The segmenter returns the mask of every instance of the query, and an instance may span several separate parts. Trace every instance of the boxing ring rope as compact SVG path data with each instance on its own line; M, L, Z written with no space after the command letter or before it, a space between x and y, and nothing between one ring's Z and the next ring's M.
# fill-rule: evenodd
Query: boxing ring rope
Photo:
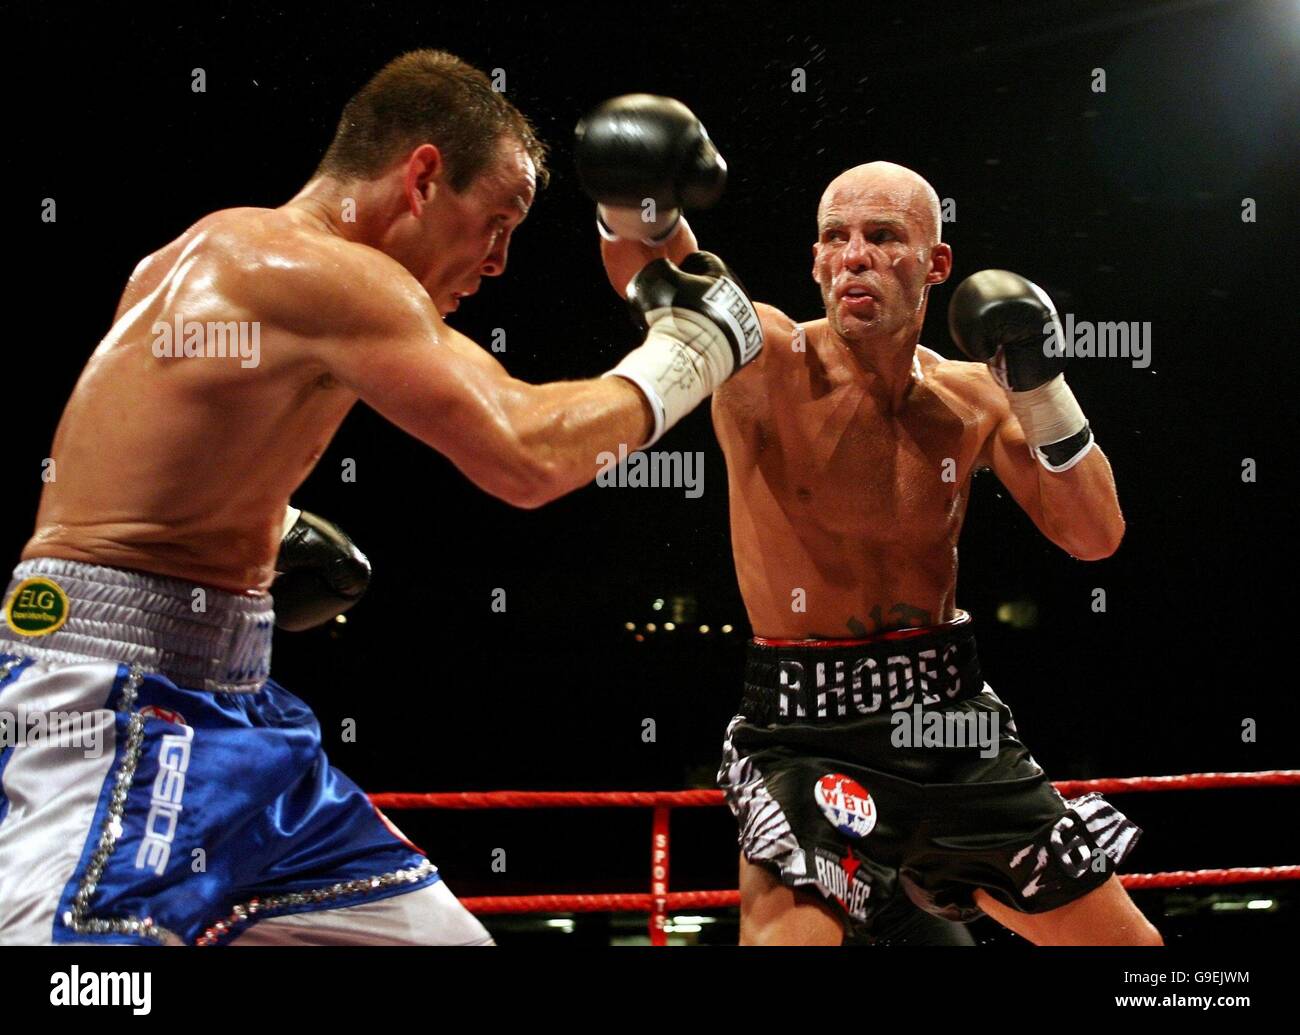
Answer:
M649 912L651 945L667 945L667 913L681 909L738 907L739 890L669 892L668 883L670 855L669 820L672 808L718 806L725 804L722 790L614 792L520 791L416 793L378 793L369 796L377 808L401 810L422 809L651 808L653 812L651 847L651 888L649 893L577 894L472 897L460 899L467 909L476 914L563 912ZM1064 796L1095 792L1106 794L1258 787L1300 786L1300 770L1273 770L1250 773L1210 773L1057 781L1052 785ZM1300 880L1300 865L1288 865L1120 875L1125 888L1141 889L1232 884L1279 880Z

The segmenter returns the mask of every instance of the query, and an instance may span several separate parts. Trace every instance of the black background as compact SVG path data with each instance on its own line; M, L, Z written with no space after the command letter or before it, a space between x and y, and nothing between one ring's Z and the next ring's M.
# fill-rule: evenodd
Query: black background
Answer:
M591 210L571 171L571 127L605 96L637 90L675 95L696 110L731 166L727 194L716 209L691 216L700 242L734 264L755 297L804 320L821 315L810 271L815 204L828 179L856 163L883 158L914 167L956 204L954 279L933 292L923 343L953 356L943 319L955 283L988 265L1024 272L1078 319L1151 322L1152 365L1137 370L1125 359L1076 360L1068 376L1114 468L1129 532L1117 555L1101 563L1076 563L1041 537L990 474L977 478L963 539L959 603L980 619L983 664L1042 765L1056 778L1291 767L1297 763L1290 591L1294 553L1286 486L1293 480L1298 9L1286 3L1099 3L900 5L322 5L297 11L221 7L73 13L46 6L11 23L4 66L8 252L8 488L2 528L14 560L32 527L42 467L60 410L136 262L215 208L282 204L310 177L346 99L388 59L415 47L441 47L506 78L506 91L552 146L553 181L514 240L507 275L485 285L451 322L480 343L505 330L507 368L529 382L590 376L609 368L637 339L601 271ZM535 512L516 511L472 487L445 460L359 407L294 500L345 527L375 564L373 588L344 626L276 638L276 677L317 709L332 759L369 790L668 788L710 784L725 721L738 698L745 619L730 560L724 466L703 407L661 445L705 453L705 491L587 488ZM634 812L396 815L463 893L645 888L649 814ZM1295 790L1126 797L1119 803L1148 829L1133 870L1295 863ZM734 826L724 810L686 810L675 818L674 888L734 886ZM657 620L653 599L686 593L698 605L692 626L636 644L622 626ZM1018 630L995 620L999 603L1035 601L1038 626ZM507 849L507 873L490 872L495 847ZM38 218L45 197L57 200L57 223ZM356 743L339 742L343 719L356 720ZM1258 482L1242 483L1243 459L1258 462ZM206 70L206 93L191 92L192 69ZM505 614L489 609L494 588L507 591ZM1258 741L1242 742L1244 719L1258 721ZM1258 222L1241 221L1246 197L1258 203ZM356 483L340 480L344 458L356 460ZM642 742L643 719L656 720L657 741ZM1091 610L1094 588L1106 590L1106 613ZM794 69L806 70L806 93L791 90ZM1106 92L1091 90L1095 68L1106 70Z

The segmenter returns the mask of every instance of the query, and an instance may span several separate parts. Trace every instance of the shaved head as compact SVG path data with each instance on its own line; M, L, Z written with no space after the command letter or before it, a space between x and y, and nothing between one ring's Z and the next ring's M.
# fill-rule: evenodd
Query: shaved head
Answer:
M818 207L818 225L820 230L828 213L838 208L843 201L857 199L874 201L906 218L916 220L919 242L929 246L941 241L941 213L938 195L929 182L912 170L890 162L877 161L856 166L840 174L826 187Z
M814 247L813 279L818 283L831 327L844 341L872 348L910 348L916 344L924 318L929 287L947 280L951 267L951 249L941 241L941 209L937 192L918 173L894 163L879 161L853 167L833 179L820 198L817 215L817 241Z

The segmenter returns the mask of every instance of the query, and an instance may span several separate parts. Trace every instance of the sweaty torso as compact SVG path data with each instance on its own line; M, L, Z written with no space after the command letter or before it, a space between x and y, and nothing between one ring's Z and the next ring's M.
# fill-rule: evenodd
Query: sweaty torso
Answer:
M112 327L87 364L66 407L55 436L34 533L22 557L50 556L155 572L240 592L263 590L271 583L287 498L310 471L357 397L336 384L304 344L312 323L293 320L294 299L275 296L276 271L316 261L316 239L327 236L299 215L281 210L239 209L212 214L140 264L128 285ZM172 328L171 358L159 324Z
M764 309L765 349L760 362L723 386L714 399L714 424L728 467L733 551L740 588L756 636L791 639L860 637L885 629L931 625L954 615L958 540L972 477L995 422L983 365L947 361L919 347L910 385L899 407L871 393L822 320L804 325L804 349L795 348L794 325Z

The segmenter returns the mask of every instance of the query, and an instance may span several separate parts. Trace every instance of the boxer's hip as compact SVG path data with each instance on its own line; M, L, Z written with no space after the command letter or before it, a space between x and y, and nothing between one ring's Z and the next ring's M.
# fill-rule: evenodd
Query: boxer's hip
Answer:
M980 733L1000 732L1012 721L1008 710L984 684L970 615L961 612L953 621L938 626L887 633L859 641L777 641L756 639L748 645L743 696L731 741L744 751L785 750L795 753L839 758L875 766L917 783L963 782L973 775L963 770L985 767L989 753L980 749ZM907 750L923 746L928 727L937 727L940 734L969 733L969 744L944 753Z
M778 642L755 640L748 647L743 703L728 732L728 751L751 761L773 781L788 771L790 780L803 779L808 766L832 773L842 769L870 775L874 794L892 789L915 810L969 815L957 802L979 799L981 824L1016 824L1022 817L1027 795L1049 809L1056 798L1045 775L1019 737L1011 711L983 680L971 617L962 612L954 621L933 627L890 633L858 641ZM994 786L1018 788L1017 795L990 795Z
M269 676L274 615L269 594L239 594L163 576L53 558L37 558L19 563L6 592L0 634L0 649L38 660L65 661L98 659L131 665L166 676L179 687L225 693L256 691Z
M789 886L813 886L851 922L869 924L902 887L918 905L947 919L968 920L980 914L970 894L977 886L1022 912L1058 908L1100 885L1132 849L1140 831L1096 794L1069 801L1062 799L1022 742L1009 709L982 680L970 621L964 618L945 626L848 643L754 643L749 650L743 706L729 727L718 781L740 826L740 846L747 859L769 866Z
M272 616L268 597L244 597L140 573L47 559L20 564L5 600L5 622L0 632L0 709L9 730L0 746L0 942L224 940L261 918L354 905L409 891L438 879L437 870L377 814L360 788L328 764L318 723L307 705L268 678Z

